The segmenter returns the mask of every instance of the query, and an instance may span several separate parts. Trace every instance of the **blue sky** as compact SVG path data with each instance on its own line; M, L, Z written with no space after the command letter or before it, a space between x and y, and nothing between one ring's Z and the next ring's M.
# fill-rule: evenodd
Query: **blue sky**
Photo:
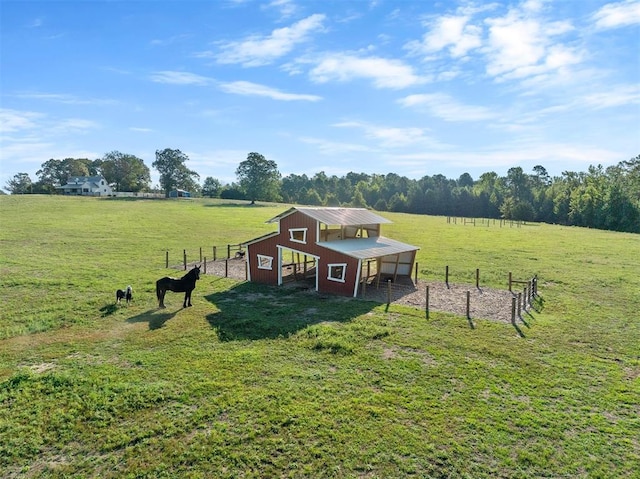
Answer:
M282 175L297 174L395 173L415 179L440 173L452 179L469 172L474 179L488 170L503 175L515 165L530 173L534 165L543 165L553 177L565 170L585 171L590 164L612 165L640 154L640 1L540 0L502 2L468 1L327 0L109 1L0 1L0 128L0 186L19 172L29 173L34 181L40 165L51 158L99 158L111 150L137 155L150 169L157 149L180 149L190 157L187 166L201 174L200 182L210 175L226 184L236 180L235 169L252 151L276 162Z

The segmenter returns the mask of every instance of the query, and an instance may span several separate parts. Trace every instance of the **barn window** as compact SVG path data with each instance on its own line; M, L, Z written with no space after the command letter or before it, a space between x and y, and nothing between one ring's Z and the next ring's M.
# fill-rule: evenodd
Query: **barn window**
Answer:
M289 228L290 237L290 241L298 243L301 243L306 244L306 242L307 228L291 228L290 230Z
M345 282L346 263L337 263L333 264L329 264L328 267L329 271L328 276L328 280L333 281L341 282Z
M261 269L272 270L273 257L264 255L257 254L258 265L258 269Z

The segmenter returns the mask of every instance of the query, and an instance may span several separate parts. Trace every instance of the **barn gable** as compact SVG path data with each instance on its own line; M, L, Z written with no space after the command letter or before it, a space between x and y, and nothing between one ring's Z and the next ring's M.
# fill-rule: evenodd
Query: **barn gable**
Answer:
M246 242L249 280L269 284L282 284L291 272L294 279L299 277L315 279L315 289L320 292L342 295L356 296L365 271L370 271L371 262L375 262L375 271L379 278L382 274L392 276L411 274L416 253L419 248L380 236L380 225L391 221L363 208L327 208L293 207L266 222L279 224L277 231Z

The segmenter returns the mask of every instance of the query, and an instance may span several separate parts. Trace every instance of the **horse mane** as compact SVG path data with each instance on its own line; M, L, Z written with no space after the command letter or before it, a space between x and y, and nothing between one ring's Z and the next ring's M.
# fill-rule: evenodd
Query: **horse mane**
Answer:
M187 279L191 279L191 277L198 275L200 271L200 266L196 266L193 268L183 276L180 278L185 280Z

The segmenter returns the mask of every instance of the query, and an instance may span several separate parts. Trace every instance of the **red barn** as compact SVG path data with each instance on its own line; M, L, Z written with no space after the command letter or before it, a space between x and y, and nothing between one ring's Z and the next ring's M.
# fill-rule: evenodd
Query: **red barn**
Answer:
M250 281L276 285L280 285L287 280L315 280L315 291L325 293L357 297L360 282L375 277L379 280L383 277L395 279L398 275L411 276L418 247L399 242L380 235L381 224L390 223L390 221L364 208L293 207L266 222L279 224L277 231L246 242L246 256Z

